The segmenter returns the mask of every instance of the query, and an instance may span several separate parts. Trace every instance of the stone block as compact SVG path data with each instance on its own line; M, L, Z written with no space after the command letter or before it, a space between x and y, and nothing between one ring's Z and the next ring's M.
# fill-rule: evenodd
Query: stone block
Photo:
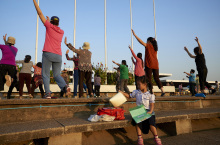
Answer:
M69 133L71 134L66 134L58 136L50 137L48 141L48 145L82 145L82 133Z
M179 120L175 121L176 127L176 134L178 135L182 134L191 133L192 132L192 128L191 121L190 119L186 119L182 120Z

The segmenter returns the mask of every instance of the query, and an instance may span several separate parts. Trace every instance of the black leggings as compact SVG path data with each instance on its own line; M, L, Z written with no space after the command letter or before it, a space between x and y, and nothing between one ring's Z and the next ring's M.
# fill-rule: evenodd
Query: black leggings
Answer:
M4 90L4 85L6 81L5 79L5 75L7 75L7 74L11 76L12 79L16 71L16 66L4 64L0 64L0 91Z
M199 79L200 85L200 90L204 90L205 89L205 85L209 90L211 87L207 81L206 80L208 72L207 68L203 68L205 69L198 70Z
M151 69L146 66L145 67L145 72L148 83L149 88L152 93L153 86L152 81L152 74L153 72L153 76L155 81L159 88L160 89L163 87L161 82L159 78L159 69Z

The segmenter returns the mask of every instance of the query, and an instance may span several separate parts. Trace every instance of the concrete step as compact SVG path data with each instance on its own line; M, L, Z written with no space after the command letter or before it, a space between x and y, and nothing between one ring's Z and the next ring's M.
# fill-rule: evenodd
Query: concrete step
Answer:
M109 103L109 98L91 98L69 99L64 99L21 99L23 100L16 99L4 100L0 100L0 116L8 116L6 117L0 117L0 123L8 123L28 121L37 120L51 119L56 118L69 118L75 115L87 113L93 114L97 112L98 108L107 107L111 106ZM205 98L185 97L156 97L155 111L183 110L186 109L212 108L220 106L220 97L215 97L211 96L204 99ZM136 99L128 99L128 101L124 104L122 106L126 112L129 112L129 108L136 107Z

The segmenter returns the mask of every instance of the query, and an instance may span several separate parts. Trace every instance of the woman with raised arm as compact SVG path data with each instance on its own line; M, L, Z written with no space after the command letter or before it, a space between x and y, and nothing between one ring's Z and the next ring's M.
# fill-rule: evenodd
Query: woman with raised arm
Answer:
M145 71L147 80L148 80L150 92L153 93L153 89L152 80L152 72L153 74L154 79L162 93L161 92L161 96L164 96L165 94L162 84L159 78L159 65L157 57L157 53L158 49L157 42L154 38L150 37L148 38L146 43L141 40L135 33L132 28L132 32L135 37L139 43L143 45L145 48Z
M205 94L204 89L205 91L205 86L210 90L212 91L212 94L216 92L216 90L212 88L206 80L208 72L208 69L207 69L205 57L202 51L202 48L199 42L199 40L196 36L195 40L199 46L194 48L194 54L196 55L191 54L188 50L187 47L184 47L184 49L188 54L191 58L195 59L195 62L196 64L199 77L200 87L201 92Z
M92 68L91 59L92 53L87 49L90 49L90 44L88 42L84 42L83 46L81 47L84 49L77 49L73 47L70 43L68 45L67 43L67 39L65 36L65 40L64 42L68 48L77 54L79 58L78 62L79 76L79 97L80 99L83 95L83 84L84 78L86 79L86 83L88 90L88 95L89 93L90 97L93 97L93 94L91 80Z
M141 77L145 77L144 67L144 63L142 57L142 53L138 53L136 57L136 55L133 50L132 50L130 46L129 47L129 48L133 56L132 59L131 57L133 64L134 62L135 67L134 72L135 76L135 80L136 90L138 89L137 84L137 78ZM133 58L134 56L135 60Z
M2 96L3 98L3 94L1 92L2 91L4 90L4 85L6 81L6 85L9 86L11 85L11 78L13 78L15 74L16 70L16 66L15 59L18 49L15 47L14 46L15 42L15 38L13 37L8 37L8 39L6 42L6 38L7 34L6 33L3 37L3 38L5 45L1 45L0 43L0 49L2 52L2 58L0 59L0 100Z
M129 77L129 73L128 75L129 72L128 67L126 61L127 60L122 60L122 63L121 64L117 63L114 61L112 61L113 63L119 66L120 72L120 89L123 93L125 91L126 93L130 93L130 92L127 86Z
M37 0L33 0L36 10L40 18L46 29L46 36L43 50L42 63L42 76L44 84L45 92L46 93L44 97L44 98L49 99L51 99L50 82L50 69L52 65L52 69L54 78L61 90L61 92L66 93L67 97L70 93L70 89L67 85L63 78L61 77L60 72L61 72L62 58L61 44L64 32L59 26L59 18L56 16L51 17L51 21L47 15L47 20L44 16L41 10L36 1Z

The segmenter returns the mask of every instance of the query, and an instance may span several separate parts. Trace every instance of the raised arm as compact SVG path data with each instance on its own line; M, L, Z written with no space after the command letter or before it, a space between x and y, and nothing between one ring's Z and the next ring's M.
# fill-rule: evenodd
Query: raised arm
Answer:
M37 0L33 0L36 10L43 24L46 22L46 18L44 16L41 10L36 1ZM47 19L48 19L48 18L47 17Z
M199 54L200 54L204 53L202 52L202 48L197 37L196 36L195 40L198 44L199 50Z
M73 58L71 58L68 56L69 50L67 50L66 53L66 59L69 60L73 60Z
M128 46L134 58L137 60L138 58L130 46L131 45Z
M25 61L23 60L16 60L16 63L23 63Z
M183 72L189 76L191 76L190 73L185 72Z
M191 58L196 58L196 56L192 55L185 46L184 49L188 54Z
M112 61L113 63L119 66L120 66L120 64L115 62L116 61Z
M140 39L135 33L133 29L131 29L131 30L133 34L140 44L142 44L145 48L147 44Z
M79 49L75 49L75 47L71 46L73 45L69 43L68 45L67 42L67 38L66 36L64 42L67 47L74 52L78 54L80 53L80 50Z
M135 65L135 62L132 56L131 58L132 61Z
M7 34L6 33L3 37L3 39L5 43L6 46L7 44L6 38Z

